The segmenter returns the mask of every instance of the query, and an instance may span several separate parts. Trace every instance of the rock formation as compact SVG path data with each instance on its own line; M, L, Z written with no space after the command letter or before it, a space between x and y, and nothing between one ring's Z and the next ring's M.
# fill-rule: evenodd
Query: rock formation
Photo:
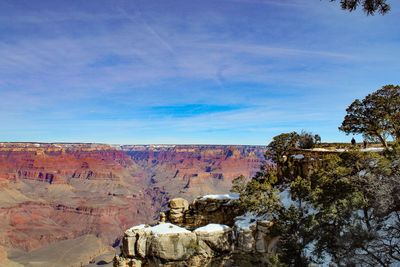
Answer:
M264 147L237 146L115 146L100 144L57 144L35 143L0 143L0 215L2 219L0 230L0 244L5 252L18 250L20 255L10 254L6 257L24 258L24 265L29 263L28 256L35 252L44 249L55 256L58 252L52 249L65 240L75 240L88 235L94 235L107 246L118 246L120 233L131 225L154 222L159 212L167 208L169 198L181 196L191 200L198 195L206 193L210 194L226 192L230 189L232 179L241 174L249 177L257 171L263 159ZM87 255L96 255L95 251L88 251ZM54 265L49 262L47 266Z
M225 195L208 195L197 198L189 205L187 200L180 198L172 199L169 203L168 219L173 223L187 228L194 229L198 227L206 225L210 223L225 224L233 227L235 217L242 213L242 212L238 206L234 204L234 200L238 198L238 196L234 194L227 194Z
M197 198L190 204L184 199L180 198L169 200L169 218L174 220L180 225L164 222L160 222L154 226L142 225L135 226L125 231L121 248L121 254L114 257L114 267L151 266L172 266L176 267L183 266L266 266L269 258L274 252L278 238L269 236L269 230L271 222L262 217L246 214L239 216L234 212L239 210L234 200L238 196L226 195L215 195ZM226 217L220 214L228 211L227 206L237 218ZM189 213L196 214L197 220L186 219ZM208 206L218 222L213 222ZM202 205L195 205L198 201Z

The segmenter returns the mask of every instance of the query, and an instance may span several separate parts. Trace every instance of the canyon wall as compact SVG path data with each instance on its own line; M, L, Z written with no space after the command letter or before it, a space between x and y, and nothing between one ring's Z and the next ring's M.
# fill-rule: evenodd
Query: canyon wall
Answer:
M59 243L68 240L78 240L83 237L90 236L89 240L96 238L106 246L117 245L123 230L140 222L150 223L157 219L159 211L165 210L169 199L182 196L190 200L201 194L225 193L229 191L232 179L242 174L250 178L259 168L263 161L264 147L250 146L189 146L185 145L167 146L116 146L100 144L68 144L0 143L0 215L3 219L0 223L0 245L8 254L9 259L17 261L24 257L24 265L29 265L29 258L36 251L47 249L51 253L56 253L52 248L60 248ZM95 256L95 252L86 251L87 258Z

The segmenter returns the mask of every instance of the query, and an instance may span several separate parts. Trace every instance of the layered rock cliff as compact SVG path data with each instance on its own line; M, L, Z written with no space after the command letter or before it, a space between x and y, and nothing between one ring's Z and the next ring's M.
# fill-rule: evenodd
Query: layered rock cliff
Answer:
M0 215L3 219L0 223L0 244L5 250L14 249L18 252L9 254L9 258L18 259L23 256L25 264L32 252L45 249L49 251L59 243L68 240L74 240L89 235L94 235L106 245L117 245L119 233L131 225L141 222L152 223L157 218L159 211L167 209L168 198L183 196L191 200L201 194L225 193L229 190L232 179L241 174L249 177L257 171L263 159L264 147L232 146L116 146L97 144L47 144L25 143L0 143Z

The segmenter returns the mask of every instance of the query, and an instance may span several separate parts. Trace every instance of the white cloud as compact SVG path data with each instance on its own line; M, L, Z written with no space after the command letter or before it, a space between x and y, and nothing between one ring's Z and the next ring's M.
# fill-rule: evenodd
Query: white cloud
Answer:
M330 17L327 11L323 12L327 19L317 14L320 9L310 9L309 2L301 1L226 0L212 3L214 8L207 9L206 3L192 7L182 5L182 10L156 10L148 3L131 5L127 2L119 2L110 9L93 12L86 9L73 8L64 13L59 10L23 10L17 15L11 13L0 16L0 23L10 28L10 33L0 40L0 116L11 123L1 125L3 132L9 132L19 124L34 124L31 129L50 129L57 117L62 119L59 126L77 124L101 128L121 125L126 128L133 127L146 131L171 127L181 132L234 130L281 129L285 123L294 125L323 120L331 116L334 121L343 114L337 114L354 95L361 96L386 80L395 84L399 67L396 61L399 51L393 27L386 33L379 32L379 36L390 40L377 46L374 36L366 32L371 23L365 28L358 18L354 20L337 12ZM239 111L180 118L154 118L150 120L140 117L145 106L178 105L186 103L219 104L242 104L250 107ZM113 56L125 59L124 64L107 64L107 60ZM92 114L123 118L114 122L98 118ZM384 24L379 19L374 29L382 29ZM354 47L350 46L352 41L366 45ZM353 37L354 25L361 28ZM335 20L339 26L326 23ZM125 120L126 111L132 119ZM163 1L154 7L162 8ZM315 99L313 103L306 98Z

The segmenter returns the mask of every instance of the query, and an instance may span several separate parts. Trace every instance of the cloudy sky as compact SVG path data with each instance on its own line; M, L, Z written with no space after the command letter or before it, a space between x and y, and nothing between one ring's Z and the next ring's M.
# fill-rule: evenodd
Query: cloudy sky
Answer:
M350 13L340 10L339 5L327 0L156 0L136 0L36 1L0 0L0 141L95 142L136 144L157 143L267 144L273 136L283 132L303 129L321 134L323 141L346 141L350 138L337 130L344 116L346 107L356 98L360 98L386 84L400 84L400 4L393 0L391 13L385 16L367 16L360 11Z

